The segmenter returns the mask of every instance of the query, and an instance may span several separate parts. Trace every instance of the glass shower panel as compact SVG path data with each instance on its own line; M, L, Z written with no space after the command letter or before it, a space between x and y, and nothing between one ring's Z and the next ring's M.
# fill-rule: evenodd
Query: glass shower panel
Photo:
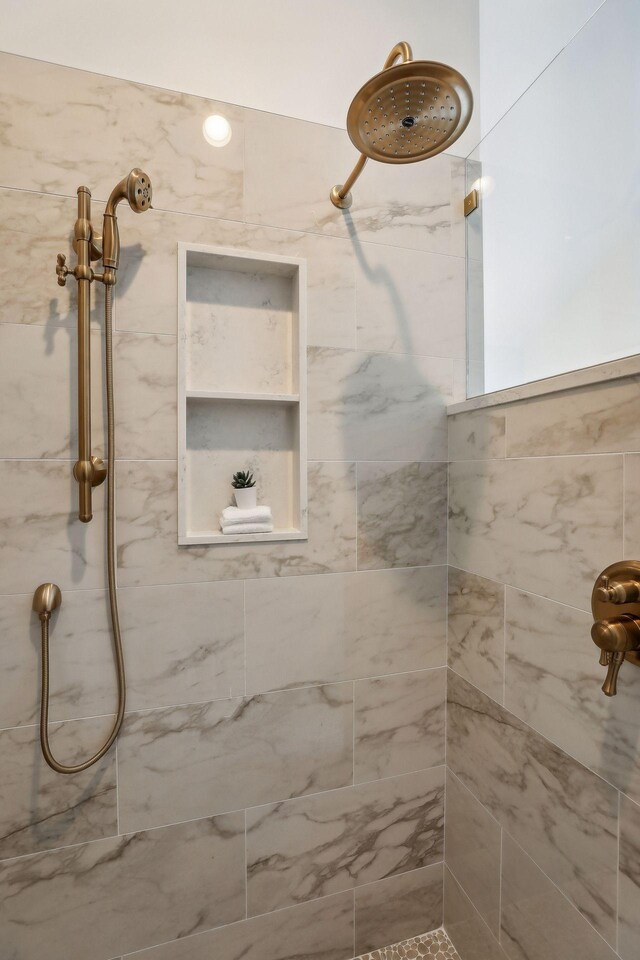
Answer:
M640 126L637 120L640 104L640 4L635 0L609 0L489 133L467 160L467 187L480 186L480 207L467 218L468 396L474 396L640 353Z

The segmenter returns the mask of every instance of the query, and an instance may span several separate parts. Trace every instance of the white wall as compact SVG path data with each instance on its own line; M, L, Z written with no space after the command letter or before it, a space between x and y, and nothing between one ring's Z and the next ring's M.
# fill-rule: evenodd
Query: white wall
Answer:
M350 99L365 80L380 68L389 50L399 39L411 42L416 57L450 62L465 74L476 92L478 88L478 0L176 0L113 0L108 4L89 4L84 0L66 0L61 4L45 0L0 0L0 49L14 53L335 126L343 126ZM478 140L478 125L466 133L457 153L467 153Z
M481 129L483 137L588 20L605 0L479 0L480 70L480 98L482 105Z

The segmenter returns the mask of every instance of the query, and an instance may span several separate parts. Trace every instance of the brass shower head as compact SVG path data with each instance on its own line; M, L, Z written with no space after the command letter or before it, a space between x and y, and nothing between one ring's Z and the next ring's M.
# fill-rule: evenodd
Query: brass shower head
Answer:
M119 182L113 190L107 202L104 215L103 226L102 257L105 268L104 283L115 283L115 275L113 271L117 270L119 262L120 246L117 222L116 209L119 203L126 199L134 212L141 213L151 208L152 190L150 178L139 168L133 168L128 175Z
M468 125L473 109L472 92L465 78L454 68L435 61L413 60L410 46L403 42L392 49L382 70L364 84L353 99L347 115L347 128L350 139L362 155L345 185L336 185L329 194L334 205L343 208L350 206L352 199L349 191L369 158L387 163L402 164L428 159L449 148L461 135ZM402 63L394 63L400 56Z

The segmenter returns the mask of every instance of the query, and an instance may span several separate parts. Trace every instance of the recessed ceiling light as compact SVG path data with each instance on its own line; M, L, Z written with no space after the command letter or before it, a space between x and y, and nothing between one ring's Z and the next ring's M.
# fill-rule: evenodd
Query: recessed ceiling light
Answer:
M206 141L211 145L218 147L222 147L228 144L232 135L232 130L229 121L224 117L220 115L211 115L205 119L203 126L203 135Z

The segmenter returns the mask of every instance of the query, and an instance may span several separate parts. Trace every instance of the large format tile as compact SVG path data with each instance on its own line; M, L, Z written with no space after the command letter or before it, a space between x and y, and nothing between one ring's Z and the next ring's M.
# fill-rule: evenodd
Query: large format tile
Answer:
M591 385L573 390L522 401L508 408L508 456L553 456L568 454L620 452L640 450L640 378L636 377L618 381Z
M421 356L463 358L465 354L465 266L463 258L434 255L414 250L368 244L354 245L356 255L357 343L360 350Z
M355 569L355 465L347 463L310 463L308 472L309 490L309 534L308 541L253 543L246 546L221 544L179 547L177 541L177 464L173 461L120 462L118 466L118 508L119 582L126 586L177 582L336 572Z
M640 802L640 769L638 763L638 697L640 678L631 666L622 667L616 697L608 698L600 691L607 670L599 664L599 650L591 640L590 631L593 620L591 615L545 599L508 588L506 606L506 667L505 706L571 755Z
M588 610L594 579L606 565L620 558L622 546L622 456L594 456L453 463L450 468L449 544L450 562L455 566Z
M127 679L127 708L133 710L237 696L244 692L243 667L243 584L238 582L165 585L161 587L121 588L118 594ZM65 591L61 608L53 616L51 628L51 659L50 714L52 721L107 714L115 710L116 688L108 598L104 590ZM32 594L0 597L0 632L6 641L0 644L0 728L34 723L39 710L40 623L31 609Z
M506 960L506 955L487 926L449 870L445 868L444 897L444 924L446 932L454 944L462 960Z
M237 221L188 216L155 210L152 217L134 218L127 223L127 248L123 252L116 298L116 321L118 329L176 335L177 328L177 241L303 258L307 267L307 301L308 343L328 347L355 348L355 290L354 257L351 245L347 240L242 223Z
M611 944L615 941L616 876L617 868L617 791L505 710L451 672L449 682L447 759L452 770L536 861L539 865Z
M504 598L505 588L502 584L450 567L448 593L448 662L450 667L495 700L502 702L504 673Z
M464 184L459 177L460 160L445 154L434 158L427 164L405 165L400 178L392 165L371 163L354 188L354 204L348 211L341 211L330 204L329 193L334 183L343 183L358 157L344 130L253 111L246 111L245 220L318 233L353 237L353 242L367 241L464 256L464 239L462 207ZM281 175L283 154L288 158L286 178Z
M177 425L176 378L177 358L175 337L148 335L117 331L114 336L116 452L118 458L140 460L171 459L177 455Z
M308 376L309 392L309 456L317 460L398 460L441 461L446 459L447 433L445 406L452 398L452 362L446 359L418 358L319 348L309 350Z
M640 539L640 512L635 505L639 502L640 492L640 454L628 454L624 458L624 558L631 559L638 559Z
M640 912L638 908L640 901L640 806L622 795L620 807L620 850L619 873L619 933L618 950L623 960L634 960L640 954Z
M395 463L391 464L364 462L358 464L358 569L369 569L440 564L445 562L447 534L446 513L447 491L447 468L445 463Z
M259 695L254 697L170 708L128 715L125 721L118 748L119 815L121 830L133 831L176 821L186 820L346 785L352 781L353 761L353 693L350 683Z
M0 922L3 933L3 949L11 960L32 960L46 955L47 960L87 960L87 943L91 943L91 960L108 960L115 956L240 919L245 911L243 814L237 813L34 855L4 863L0 869Z
M390 945L438 928L442 925L443 900L443 865L439 863L355 888L355 900L356 956Z
M35 191L74 195L81 182L89 186L95 196L105 200L115 185L137 163L145 168L154 185L154 207L216 216L241 217L244 141L242 108L189 95L3 53L0 63L4 114L9 121L0 162L0 183ZM233 127L233 137L226 149L214 149L202 138L202 118L223 111ZM128 212L122 212L121 221L129 221Z
M73 227L77 214L77 199L37 194L3 187L0 191L0 288L3 294L0 304L0 323L37 325L46 329L38 331L45 341L50 354L57 354L62 363L62 352L58 354L58 342L74 353L69 342L70 334L65 328L76 328L76 283L69 280L64 288L57 285L55 271L57 253L65 252L69 260L72 254L71 242ZM93 213L101 219L103 206L95 204ZM27 262L30 266L29 283L25 282L24 267ZM21 365L28 369L29 360L23 357ZM52 359L51 370L56 365Z
M499 933L500 902L501 829L499 824L469 791L460 782L452 773L448 771L446 785L445 833L445 846L447 866L473 902L475 907L497 938Z
M16 323L0 323L0 407L5 412L0 422L0 457L8 459L68 458L77 456L77 352L75 335L66 325L55 328L27 324L16 317ZM92 436L94 452L99 456L104 448L104 423L101 415L103 381L101 360L103 347L99 330L92 330L91 347L93 356L91 392L94 415Z
M489 409L460 414L448 418L449 444L449 461L496 459L505 457L506 450L506 414L499 410Z
M354 954L353 893L349 891L227 925L221 928L181 939L130 955L133 960L223 960L292 960L303 957L315 960L349 960Z
M442 764L445 759L445 725L446 669L439 669L357 681L355 686L354 739L354 781L359 782L392 776Z
M430 770L247 810L247 865L249 914L257 914L406 872L441 860L443 849L443 767Z
M35 589L39 583L55 580L62 590L104 586L104 530L103 509L106 484L93 491L93 523L88 525L77 520L78 486L72 475L72 461L40 461L0 460L0 488L3 492L0 502L0 594L26 593Z
M446 601L446 566L338 574L329 576L252 580L246 582L246 679L248 693L303 684L352 679L419 670L443 665L445 657Z
M5 730L0 733L0 859L19 856L53 848L111 836L117 833L117 813L115 751L111 751L91 769L72 775L61 775L50 768L42 756L37 728L32 726ZM52 753L59 761L66 764L80 763L91 756L100 745L112 722L112 718L100 718L56 725L49 730Z
M502 888L502 918L501 943L510 960L616 960L616 955L575 908L512 839L505 833L503 845Z

